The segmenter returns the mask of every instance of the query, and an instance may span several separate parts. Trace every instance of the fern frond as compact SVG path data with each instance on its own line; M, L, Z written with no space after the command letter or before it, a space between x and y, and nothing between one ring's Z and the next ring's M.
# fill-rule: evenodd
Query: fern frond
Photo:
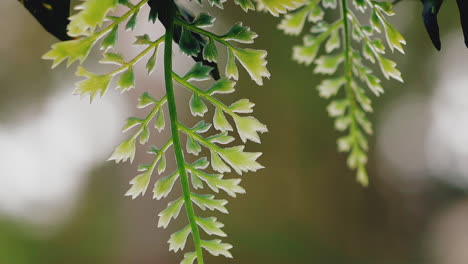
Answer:
M84 78L77 83L74 93L82 97L89 96L91 101L98 95L103 96L112 82L116 79L116 88L123 93L135 87L135 65L144 58L149 57L146 62L146 70L150 75L154 70L159 45L164 42L164 69L166 94L158 100L147 91L140 96L137 107L150 109L145 117L128 117L122 131L131 135L116 147L109 159L117 163L128 161L133 162L138 144L146 145L154 128L158 133L166 128L166 118L172 135L159 147L150 145L147 152L153 156L151 163L138 165L138 173L130 182L131 186L126 195L134 199L146 193L155 174L160 175L153 186L153 197L159 200L167 197L178 182L182 188L182 193L159 214L158 227L167 228L172 220L177 218L184 207L188 220L188 225L171 235L168 241L170 250L176 252L185 250L188 238L192 237L194 252L185 253L183 263L204 263L203 250L215 256L222 255L231 259L231 245L218 239L202 239L201 230L209 236L227 237L226 233L221 229L225 226L215 216L199 216L199 209L228 213L226 206L227 200L218 198L209 192L208 188L218 194L220 189L232 197L246 192L240 185L241 178L225 178L225 173L233 171L239 174L264 168L257 160L262 153L244 151L246 141L260 142L260 134L268 131L267 127L251 115L254 104L245 98L228 105L217 98L218 94L234 93L239 73L237 66L238 61L257 84L262 85L264 77L269 78L270 74L266 67L266 51L237 47L235 43L251 44L258 35L241 23L235 24L227 33L220 35L207 30L214 22L215 18L203 13L194 18L171 0L158 1L144 0L134 4L124 0L87 0L76 8L81 11L70 18L69 34L79 37L74 40L57 43L42 57L53 61L53 67L68 59L67 67L76 61L80 62L75 75ZM117 39L117 28L124 24L127 30L135 30L138 12L147 2L151 6L150 20L159 19L166 28L166 34L153 41L148 35L137 36L134 45L144 45L144 49L129 61L113 50ZM192 94L189 104L192 115L196 118L203 118L209 110L208 104L214 108L213 125L201 119L193 128L179 122L173 82ZM90 51L99 41L104 56L99 63L116 65L115 69L108 73L98 74L90 72L81 65L86 59ZM175 74L172 64L172 39L178 44L181 51L198 61L185 75ZM229 58L225 68L227 77L214 79L210 87L199 87L198 81L212 80L213 65L217 67L218 51L215 41L226 50ZM167 173L168 151L172 147L177 168ZM129 9L121 16L107 16L119 3ZM194 162L189 162L189 156L200 156L204 147L211 157L200 157ZM236 139L230 132L237 132L243 144L234 146L228 145ZM252 2L244 0L235 1L245 9L253 8ZM223 2L209 1L217 6ZM182 143L182 137L186 139L185 149Z
M303 38L303 44L293 47L293 59L300 63L307 65L315 64L314 73L338 76L324 79L317 87L320 95L325 98L340 97L332 100L327 108L329 115L335 119L335 129L347 133L337 141L339 151L349 153L347 161L348 167L357 170L357 180L365 187L368 183L368 178L366 170L368 142L366 136L372 134L372 126L366 115L372 111L371 100L368 96L368 90L378 97L383 91L381 81L370 68L366 65L365 61L378 65L383 75L387 79L392 78L402 82L401 74L396 67L396 63L385 57L386 50L378 34L384 32L387 44L391 51L397 50L403 53L404 38L388 21L386 17L394 15L389 3L370 0L339 0L309 0L302 3L301 7L290 13L285 15L278 28L290 35L298 35L302 32L307 21L312 22L310 33L306 33ZM336 20L329 23L324 20L325 9L336 9L339 7L340 17ZM351 2L358 11L369 15L369 25L363 25L355 14L351 7ZM326 54L317 57L322 47ZM336 74L341 67L341 74Z

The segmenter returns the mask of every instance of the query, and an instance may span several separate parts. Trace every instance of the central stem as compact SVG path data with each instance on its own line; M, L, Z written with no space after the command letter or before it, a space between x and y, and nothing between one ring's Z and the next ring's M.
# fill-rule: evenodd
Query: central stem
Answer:
M203 255L199 231L191 199L191 193L188 179L186 171L184 158L180 141L179 132L176 104L173 86L172 73L172 41L174 33L175 7L173 0L165 0L167 3L167 7L164 11L167 18L167 22L165 38L164 61L164 70L166 90L168 107L170 116L172 137L175 155L179 173L180 173L180 178L187 215L190 223L194 245L197 256L197 260L198 264L204 264Z

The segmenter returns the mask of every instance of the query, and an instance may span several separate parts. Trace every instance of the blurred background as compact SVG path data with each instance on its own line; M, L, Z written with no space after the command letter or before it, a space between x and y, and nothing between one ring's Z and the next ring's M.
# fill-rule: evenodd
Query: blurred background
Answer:
M420 2L407 0L398 4L393 22L407 39L406 55L393 56L404 76L405 84L392 81L384 83L385 95L374 99L374 112L371 116L376 132L370 139L369 165L370 187L365 189L355 182L354 173L345 167L346 156L337 152L335 140L339 135L325 109L328 102L318 96L316 88L322 77L312 73L312 69L291 61L291 46L301 43L301 38L284 36L276 27L280 20L267 14L251 12L245 14L229 0L224 11L208 8L218 19L217 32L222 33L240 19L260 34L254 47L269 50L269 69L273 77L261 87L256 86L242 69L235 95L224 97L226 101L247 97L256 103L255 115L269 127L270 132L262 136L262 145L249 143L248 150L264 152L260 161L267 169L242 176L247 193L229 202L230 215L217 215L226 226L227 242L233 244L234 260L208 257L207 263L245 263L404 264L467 264L468 259L468 50L464 44L455 1L446 1L439 15L442 38L442 51L436 52L422 26ZM167 230L157 228L157 215L170 200L154 201L150 192L134 201L124 195L139 163L149 159L140 146L134 164L117 165L106 161L115 146L125 137L120 130L127 116L144 116L144 111L135 109L138 96L146 90L159 97L164 91L160 65L151 77L145 76L144 64L140 65L136 89L122 96L112 89L103 97L92 103L73 95L74 67L50 70L51 62L39 59L56 40L45 32L18 2L0 1L0 94L0 264L83 264L178 263L183 255L169 252L167 241L174 225ZM135 51L130 48L131 35L122 32L118 48L129 58ZM161 26L140 23L136 33L151 32L154 37L163 32ZM184 56L177 53L177 71L183 73L192 63ZM185 122L195 122L184 103L180 107ZM157 145L167 136L154 133L150 143ZM179 93L179 100L186 103L189 94ZM98 71L106 70L92 63L87 66ZM183 214L178 223L186 221Z

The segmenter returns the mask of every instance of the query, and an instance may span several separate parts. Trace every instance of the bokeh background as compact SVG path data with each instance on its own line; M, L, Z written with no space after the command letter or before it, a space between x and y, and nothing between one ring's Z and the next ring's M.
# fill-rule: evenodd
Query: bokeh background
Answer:
M364 189L355 182L354 175L345 165L345 155L337 153L335 140L339 136L325 110L328 101L319 98L316 87L322 77L313 74L312 69L291 61L291 47L301 42L300 38L284 36L276 27L280 20L267 14L251 12L245 14L231 3L226 4L225 12L208 8L218 19L218 32L222 32L241 18L259 34L255 47L269 50L269 68L273 77L262 87L256 87L243 70L236 94L225 101L247 97L256 103L256 116L268 125L270 132L264 135L262 145L251 143L248 150L264 152L260 160L266 169L242 176L247 194L229 201L229 216L221 215L235 260L208 257L208 263L431 264L467 264L468 259L468 50L464 45L455 1L446 1L439 15L443 49L438 53L432 46L423 28L420 1L405 0L398 4L393 22L407 39L406 55L393 55L404 75L405 83L385 82L385 95L374 99L373 120L376 132L370 139L369 166L370 186ZM138 163L148 159L141 147L134 165L116 165L106 160L113 149L125 136L119 132L127 116L142 116L145 112L135 108L138 96L145 90L157 96L163 94L161 66L148 78L140 67L136 89L122 96L113 90L90 105L88 101L72 95L73 83L77 81L72 69L59 68L51 72L50 62L39 59L56 40L43 30L17 1L0 1L0 182L0 264L121 264L178 263L182 256L168 251L167 241L174 225L167 230L157 229L157 215L170 200L154 201L150 192L134 201L124 195ZM130 48L131 34L122 33L118 48L129 58L135 51ZM150 32L154 36L163 33L160 25L146 25L141 20L136 33ZM179 93L180 108L186 122L195 122L188 114L186 103L189 94ZM178 72L185 72L191 61L177 53ZM151 141L157 145L167 134L153 135ZM87 67L104 70L91 62Z

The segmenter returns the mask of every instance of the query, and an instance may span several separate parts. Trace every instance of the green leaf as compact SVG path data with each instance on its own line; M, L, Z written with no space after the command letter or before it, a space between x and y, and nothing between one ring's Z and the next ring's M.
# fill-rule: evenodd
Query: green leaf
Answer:
M216 108L215 111L215 113L213 117L213 124L216 130L223 131L232 131L233 129L232 127L226 118L222 109Z
M349 101L346 99L343 99L339 100L335 100L330 103L327 108L327 110L329 114L331 117L335 117L342 116L349 105Z
M181 51L190 56L197 56L197 55L200 51L200 44L198 40L196 39L192 33L184 28L183 28L179 43L179 47Z
M135 154L136 144L135 139L132 137L124 141L119 145L117 146L112 154L108 160L115 160L116 163L122 162L126 162L129 159L132 164Z
M341 44L340 42L340 38L339 31L337 30L333 30L335 31L332 31L328 40L325 45L325 49L327 53L330 53L334 50L339 48Z
M232 258L231 254L228 250L232 248L232 245L226 243L222 243L220 239L217 239L208 241L202 239L201 244L203 248L204 248L214 256L217 256L222 255L228 258Z
M209 235L215 235L223 237L224 237L228 236L220 229L225 225L217 221L217 218L213 217L203 218L197 217L196 219L198 226L199 226Z
M222 39L229 41L235 41L241 43L247 43L245 44L253 43L255 38L259 37L256 33L251 31L249 27L243 26L241 22L236 24L229 30L229 32L222 36Z
M103 57L99 62L103 64L115 64L120 66L126 63L125 62L125 61L121 54L115 53L107 52L105 53L104 53Z
M166 169L166 156L164 155L162 155L157 168L158 170L158 174L161 175Z
M142 35L136 36L136 39L134 43L132 44L135 45L151 45L153 43L150 38L149 35L146 34Z
M204 115L208 110L207 106L206 105L200 98L198 94L194 93L191 98L190 101L190 109L193 116L199 116L203 117Z
M180 264L193 264L193 263L197 257L196 252L189 252L184 254L184 258Z
M279 25L278 24L278 29L283 30L285 34L290 35L297 35L301 33L303 29L306 19L308 16L311 9L311 8L307 6L302 8L295 12L286 14Z
M140 135L140 141L139 141L141 145L143 145L147 143L149 139L150 135L150 132L148 127L146 126L144 126Z
M129 31L133 31L135 29L137 21L138 13L139 13L138 11L134 13L128 21L125 27L125 30Z
M315 60L316 66L314 70L314 73L318 73L327 74L329 75L334 74L341 63L343 63L344 59L344 55L342 54L338 54L334 55L326 55L322 56Z
M322 0L322 5L323 5L325 9L326 8L336 9L337 5L337 0Z
M142 197L145 193L148 187L151 177L151 171L147 171L133 178L130 182L131 185L132 183L132 187L126 192L125 196L131 196L133 200L134 199L137 198L141 193Z
M200 179L197 174L190 173L191 177L192 187L193 185L194 189L203 189L203 183Z
M342 76L339 77L331 79L326 79L321 82L317 88L321 97L328 98L337 94L340 88L346 83L346 79Z
M245 189L240 186L239 185L241 181L241 179L223 179L223 175L221 174L210 174L199 172L201 173L197 173L198 177L206 183L211 189L217 193L218 193L220 188L226 192L226 193L232 197L236 197L237 193L241 194L245 193Z
M235 56L247 71L253 80L259 85L263 85L263 77L269 78L270 74L266 66L267 62L265 58L267 56L267 52L263 50L245 49L236 48L232 50Z
M172 219L176 219L178 216L184 203L184 201L182 197L180 197L180 198L176 200L169 203L167 208L163 210L163 211L158 214L159 218L158 227L168 228L167 227Z
M139 101L137 107L140 108L144 108L158 101L152 97L148 92L144 92L139 98Z
M248 140L250 140L257 143L260 143L260 137L259 137L258 133L261 133L268 132L267 126L261 123L255 118L251 116L245 116L247 117L239 116L234 116L234 120L237 128L237 130L241 139L244 143Z
M187 138L186 146L187 152L195 155L198 156L198 155L201 151L201 147L199 143L191 137L189 135Z
M252 113L253 111L253 109L252 108L256 105L247 99L241 99L237 101L229 106L229 107L233 112L240 113Z
M152 74L154 70L156 65L156 61L158 49L156 47L152 55L148 61L147 60L146 68L148 75L150 75Z
M42 56L42 59L48 60L52 60L53 62L52 68L54 68L67 58L67 67L77 60L81 63L86 59L89 54L91 49L96 42L96 38L88 37L90 38L83 38L75 40L70 40L57 43L53 44L51 50Z
M316 56L320 47L321 42L317 41L312 40L314 38L309 35L304 37L304 46L294 46L293 49L293 59L297 61L298 63L302 63L306 65L310 65L312 63Z
M176 252L179 250L183 250L185 246L188 236L191 232L190 224L186 226L186 227L179 231L172 234L168 242L169 244L169 250L172 251Z
M101 47L102 50L107 51L107 50L115 48L117 42L118 36L118 25L115 25L110 32L103 41Z
M183 78L184 80L191 81L201 81L210 79L209 73L211 72L213 68L208 66L203 65L201 62L197 62Z
M165 122L164 111L161 109L158 113L156 118L155 127L158 131L159 132L161 132L165 127Z
M138 125L140 125L145 121L142 119L134 117L131 117L127 119L126 123L123 128L122 131L123 132L125 132Z
M403 82L403 80L401 76L401 72L396 68L396 63L393 61L382 56L378 56L380 57L378 59L381 70L384 75L386 79L389 79L390 77L401 82Z
M404 50L402 46L402 45L406 45L406 42L403 36L391 25L385 20L382 21L384 21L386 38L389 46L392 52L395 49L404 54Z
M213 26L215 19L215 18L205 13L200 13L195 19L192 23L192 25L202 28L205 27L209 27Z
M68 35L73 37L82 35L87 36L91 35L95 31L96 27L101 26L107 15L111 10L117 6L117 0L88 0L74 8L81 11L74 15L69 18L70 22L68 26Z
M217 80L208 90L207 93L211 95L220 94L227 94L231 93L235 91L234 87L236 83L233 81L226 79L219 79L221 80Z
M203 120L202 120L196 124L191 130L199 134L207 132L211 127L211 124L209 123L207 123Z
M153 197L159 200L166 197L170 192L179 176L179 173L180 172L176 171L169 175L159 179L156 183L153 190L154 194L154 196Z
M228 135L228 132L225 131L215 135L208 138L207 138L211 143L228 144L234 141L234 137Z
M259 10L266 10L272 14L274 16L278 16L279 14L283 14L291 10L293 10L301 6L305 1L303 0L258 0L259 6L258 5Z
M192 201L200 207L200 209L205 210L208 208L210 210L217 210L223 213L227 214L228 212L224 205L226 205L227 201L223 199L222 200L214 199L215 195L202 195L194 194L192 193L191 197Z
M210 38L207 45L204 47L203 52L203 58L208 61L211 62L216 62L218 57L218 52L216 47L214 41Z
M227 51L228 51L227 60L225 71L225 75L229 78L233 78L234 80L238 80L238 71L235 60L235 56L232 50L233 49L228 48Z
M259 164L256 160L263 154L259 152L244 152L244 146L237 146L229 148L224 149L220 154L224 161L225 161L235 170L237 174L241 175L243 171L244 172L252 171L254 172L265 167ZM222 173L222 171L218 171ZM212 161L213 164L213 158Z
M230 167L226 165L220 157L215 151L211 150L211 165L213 169L214 170L220 172L220 173L229 172L231 171Z
M246 13L249 10L253 10L256 8L251 0L234 0L234 1L237 5L241 6L241 7Z
M120 77L118 81L117 87L120 89L121 93L122 93L131 89L135 87L135 77L134 73L133 68L131 65Z
M92 102L96 94L100 93L100 96L103 96L107 89L113 76L111 75L97 75L87 71L87 70L80 66L79 66L76 72L76 76L87 78L77 83L76 82L76 87L73 93L82 97L89 95L90 97L90 102Z

